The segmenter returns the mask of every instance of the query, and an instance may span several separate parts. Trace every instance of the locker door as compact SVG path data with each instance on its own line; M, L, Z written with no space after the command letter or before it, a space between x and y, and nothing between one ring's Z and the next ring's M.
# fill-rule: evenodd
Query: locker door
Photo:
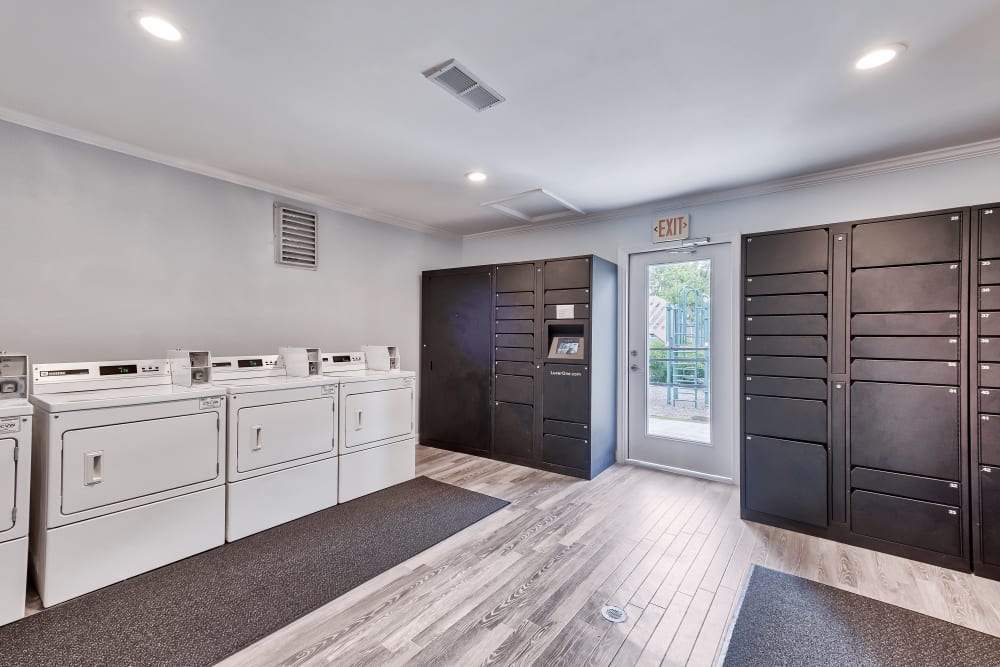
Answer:
M756 511L822 527L827 526L827 456L825 448L820 445L756 436L746 436L745 445L746 477L744 481L747 507Z
M13 516L12 511L15 506L16 480L16 473L17 465L14 459L16 443L14 439L1 439L0 444L0 534L13 528Z
M980 468L980 501L979 515L981 522L981 535L982 557L984 562L995 565L1000 565L1000 468Z
M852 267L862 267L945 262L960 260L962 236L961 214L945 213L937 215L860 224L854 227L852 249Z
M960 286L962 273L958 263L882 268L858 269L853 272L851 287L851 307L853 313L876 313L942 311L958 311L960 304Z
M770 274L826 271L828 264L828 232L825 228L800 231L769 234L746 239L745 272L747 276Z
M817 443L827 443L827 414L826 403L822 401L752 396L745 396L745 427L748 434Z
M534 406L501 402L497 402L495 406L495 414L494 451L496 454L526 458L532 458Z

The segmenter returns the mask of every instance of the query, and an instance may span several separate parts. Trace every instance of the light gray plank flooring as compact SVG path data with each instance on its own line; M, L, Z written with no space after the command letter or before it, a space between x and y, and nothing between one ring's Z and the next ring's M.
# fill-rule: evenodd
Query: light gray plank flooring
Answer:
M632 466L615 466L590 482L440 450L418 446L418 474L509 500L511 505L346 594L222 663L230 665L712 665L716 660L740 588L751 563L758 563L1000 636L1000 583L865 550L739 520L737 488ZM602 605L611 603L624 607L630 616L624 624L610 624L599 615Z

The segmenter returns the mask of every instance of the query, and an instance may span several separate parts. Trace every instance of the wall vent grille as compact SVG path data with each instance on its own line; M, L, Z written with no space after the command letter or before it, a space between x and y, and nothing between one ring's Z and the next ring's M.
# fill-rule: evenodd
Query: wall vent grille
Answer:
M275 262L280 265L315 270L318 265L318 219L315 213L276 203L274 207L274 230Z
M496 90L487 85L456 60L452 59L423 72L425 77L438 85L470 107L479 112L497 105L506 100Z

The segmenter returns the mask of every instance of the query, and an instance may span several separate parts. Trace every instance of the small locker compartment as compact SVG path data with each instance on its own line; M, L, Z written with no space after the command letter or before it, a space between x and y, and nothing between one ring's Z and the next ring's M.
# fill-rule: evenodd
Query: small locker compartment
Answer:
M534 390L533 377L509 375L496 375L495 396L497 401L514 403L529 404L534 404Z
M544 306L544 318L548 320L583 319L590 319L590 304L571 304L547 305Z
M591 269L590 258L577 258L564 260L546 261L544 265L544 286L546 290L585 289L590 287L590 279Z
M497 333L495 339L496 345L502 347L515 347L534 348L534 338L533 334L501 334Z
M1000 364L988 363L978 365L978 372L979 386L983 387L1000 388Z
M557 435L585 440L589 439L589 426L586 424L581 424L548 419L543 420L543 433L551 435Z
M515 334L532 334L534 331L534 322L531 320L496 320L495 325L496 333Z
M500 361L529 362L533 360L534 353L532 348L517 348L497 347L495 350L495 360Z
M858 269L853 272L851 288L851 308L853 313L917 312L926 311L958 311L960 307L961 272L958 263L866 269Z
M812 272L787 275L783 274L748 277L744 278L744 295L750 296L782 294L824 293L828 291L828 280L826 272Z
M590 419L590 385L589 368L580 365L545 364L543 372L543 419L581 423L588 423Z
M808 378L827 378L827 364L824 358L797 357L758 356L749 356L745 358L746 374L755 375L782 376Z
M906 361L867 359L858 359L851 362L851 378L856 381L867 381L914 384L949 385L959 386L960 382L960 366L958 362L933 361Z
M745 396L745 432L755 435L825 444L827 440L827 411L825 402L816 400L791 399L760 396Z
M807 336L814 335L823 336L827 335L827 318L823 315L793 315L789 316L748 316L744 318L744 333L755 335L774 335Z
M590 304L590 289L547 289L544 293L544 302L546 305L553 304Z
M747 276L825 271L828 266L828 231L824 229L809 230L760 235L745 239L745 272Z
M874 359L898 359L959 361L960 355L960 346L958 337L880 337L858 336L851 339L851 357Z
M821 527L827 526L827 480L827 453L825 448L821 445L755 436L746 436L744 453L745 461L745 477L743 481L746 506L755 511Z
M413 387L402 387L400 388L360 393L348 393L342 404L342 419L346 420L345 430L346 434L344 445L347 449L397 437L405 437L413 434Z
M532 320L534 317L534 306L505 306L496 308L496 320Z
M993 285L1000 284L1000 261L983 260L979 262L979 283L983 285Z
M979 459L981 463L993 466L1000 466L1000 416L996 415L979 415L978 426L979 424Z
M979 236L979 244L980 248L979 257L983 259L996 258L1000 257L1000 227L999 218L996 209L980 209L979 214L980 233Z
M856 467L851 472L851 488L898 496L953 506L962 506L962 489L958 482Z
M245 472L333 451L336 414L335 415L333 398L314 399L242 408L237 411L237 472Z
M62 480L62 511L65 515L188 486L214 479L219 476L219 417L214 411L197 414L66 431L63 435Z
M506 306L530 306L534 305L534 292L512 292L510 293L497 293L496 298L496 305L501 307Z
M532 454L534 408L530 405L515 404L502 402L497 402L495 406L494 443L494 452L503 455L525 458L531 458Z
M859 490L851 493L852 514L851 525L853 532L879 539L951 555L960 556L962 552L963 536L961 511L956 507Z
M590 447L586 440L562 436L545 434L542 440L542 459L547 463L585 470L590 468Z
M916 313L858 314L851 317L851 334L857 336L905 336L909 335L930 336L958 336L960 332L960 320L958 312L942 312L940 313Z
M16 440L11 439L0 439L0 534L13 528L14 522L14 510L16 503L16 494L17 464L15 457Z
M495 373L505 375L517 375L534 376L535 365L530 362L497 361L495 365Z
M978 395L978 402L979 412L1000 415L1000 390L994 389L984 388L979 390Z
M518 264L502 266L496 268L496 288L497 292L533 292L535 288L535 277L536 271L533 263Z
M958 212L919 217L859 224L853 227L852 258L852 267L865 267L948 262L960 261L961 256L962 234L961 216Z
M979 471L979 510L981 537L982 560L987 563L1000 566L1000 469L989 467L981 467Z
M752 395L810 399L817 400L826 400L828 394L826 381L822 379L790 378L786 377L753 376L745 376L744 381L744 393Z
M1000 338L977 337L978 355L978 359L983 362L990 362L992 365L995 362L1000 362Z
M1000 310L1000 286L983 286L978 288L979 300L979 310L994 311Z
M978 324L978 333L982 336L1000 336L1000 312L984 312L979 313Z
M807 314L827 314L828 302L825 294L791 294L776 296L745 296L744 311L746 315L784 315Z
M748 336L745 338L744 353L754 355L825 357L827 353L827 342L824 336Z
M953 480L960 479L960 396L957 388L933 385L894 384L856 381L851 386L851 464L865 467Z

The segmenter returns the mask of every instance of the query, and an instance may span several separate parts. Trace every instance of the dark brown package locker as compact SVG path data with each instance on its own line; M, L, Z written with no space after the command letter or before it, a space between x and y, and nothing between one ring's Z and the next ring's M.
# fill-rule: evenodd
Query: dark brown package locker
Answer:
M422 280L421 358L419 422L420 442L425 445L480 455L490 455L492 451L492 363L494 343L492 334L493 310L493 273L491 267L470 267L423 273Z
M744 518L814 534L825 534L830 524L831 458L832 443L829 415L831 362L835 361L829 342L830 332L831 237L828 227L744 236L743 241L742 330L742 384L741 513ZM843 366L843 354L836 361Z
M849 223L851 269L848 284L850 323L850 393L848 398L849 519L853 542L867 547L960 570L969 570L969 514L967 375L968 342L966 328L969 258L968 212L961 209Z
M972 273L971 324L977 328L968 334L977 341L970 349L970 379L974 394L970 403L973 568L976 574L1000 580L1000 340L996 328L1000 315L1000 203L972 209L972 248L976 261Z

